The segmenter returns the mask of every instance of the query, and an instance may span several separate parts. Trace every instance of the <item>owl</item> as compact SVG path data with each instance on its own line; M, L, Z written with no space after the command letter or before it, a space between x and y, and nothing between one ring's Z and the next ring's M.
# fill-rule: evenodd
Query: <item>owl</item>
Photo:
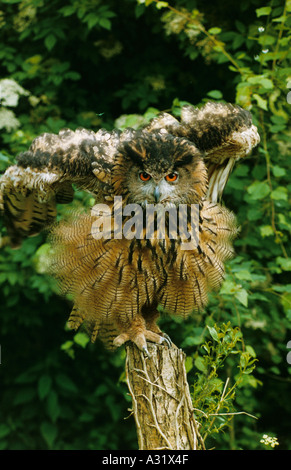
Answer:
M67 325L73 329L84 327L94 342L98 336L109 348L116 348L130 340L148 356L147 341L171 346L169 336L160 330L158 324L159 312L186 317L206 307L209 292L219 288L224 278L224 262L233 256L232 242L237 233L236 217L221 203L222 193L235 162L249 154L259 141L259 135L249 112L235 105L208 102L202 107L184 106L178 119L168 113L162 113L141 128L109 131L101 129L97 132L84 129L60 131L58 135L46 133L36 138L28 150L17 157L17 163L6 170L1 180L0 205L11 246L18 247L25 237L33 236L44 230L48 231L51 245L51 273L58 281L61 295L71 294L73 306ZM56 222L58 205L71 203L76 188L87 191L94 196L95 204L92 209L71 211L60 222Z

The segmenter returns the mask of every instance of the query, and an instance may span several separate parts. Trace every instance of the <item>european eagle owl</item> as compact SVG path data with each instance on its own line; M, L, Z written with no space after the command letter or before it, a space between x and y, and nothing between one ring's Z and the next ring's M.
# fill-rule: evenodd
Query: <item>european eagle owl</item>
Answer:
M248 154L260 139L248 111L229 104L208 103L199 109L189 105L183 107L179 119L167 113L162 113L140 129L114 130L110 132L102 129L97 132L81 129L74 131L64 129L57 135L46 133L35 139L28 151L20 154L15 165L8 168L1 179L1 206L10 242L18 247L22 239L48 228L52 251L51 272L58 280L62 294L71 294L74 304L68 323L75 330L83 323L93 342L98 336L110 347L117 347L130 340L148 355L147 341L169 344L169 338L157 327L158 306L171 315L187 316L205 307L209 292L222 284L224 273L224 262L233 255L232 241L237 232L235 216L221 204L221 196L230 173L236 161ZM75 187L94 194L95 204L91 211L81 211L56 224L56 205L72 202Z

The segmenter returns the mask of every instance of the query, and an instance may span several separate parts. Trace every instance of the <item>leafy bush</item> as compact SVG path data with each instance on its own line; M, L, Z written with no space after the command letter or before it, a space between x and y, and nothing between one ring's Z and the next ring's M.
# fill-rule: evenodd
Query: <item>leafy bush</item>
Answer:
M261 145L235 168L224 193L224 203L237 214L241 232L235 243L236 257L228 263L225 281L219 293L213 293L205 313L188 320L162 318L162 326L186 353L189 381L193 386L193 402L200 415L210 446L220 449L262 449L267 435L278 437L280 449L290 449L289 425L290 403L290 366L286 360L287 342L291 339L290 218L290 105L288 93L291 88L290 47L290 0L266 1L265 6L258 0L228 1L174 0L170 3L156 0L96 0L68 1L2 0L0 10L0 142L0 170L4 171L19 152L27 148L33 138L43 132L58 132L61 127L113 128L139 125L162 110L169 110L177 114L184 101L199 105L208 100L234 102L251 111L261 137ZM25 241L20 250L14 251L7 247L2 248L0 256L1 310L1 356L2 386L0 414L0 447L5 449L133 449L137 446L133 419L125 420L130 405L124 380L124 351L108 354L100 344L90 345L81 333L74 335L66 330L65 323L70 311L69 302L57 296L54 284L43 271L47 252L45 234ZM79 192L75 204L90 204L90 198ZM223 345L223 368L218 352ZM204 387L212 392L203 400ZM219 405L221 397L231 399Z

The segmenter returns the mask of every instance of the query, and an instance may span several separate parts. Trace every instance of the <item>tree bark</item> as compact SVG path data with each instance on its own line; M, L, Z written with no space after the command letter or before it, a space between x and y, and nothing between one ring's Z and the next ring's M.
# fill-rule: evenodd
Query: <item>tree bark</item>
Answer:
M148 348L151 358L145 358L142 352L132 343L127 343L126 348L127 355L126 364L126 375L128 387L132 398L132 409L135 419L139 450L156 450L160 449L179 450L198 450L204 447L199 435L197 422L194 417L191 397L187 380L185 365L185 355L182 350L173 345L171 349L148 342Z

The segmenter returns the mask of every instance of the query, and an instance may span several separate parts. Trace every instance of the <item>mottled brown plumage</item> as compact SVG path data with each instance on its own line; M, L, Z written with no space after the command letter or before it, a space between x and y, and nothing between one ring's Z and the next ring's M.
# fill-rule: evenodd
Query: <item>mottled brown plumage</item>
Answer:
M245 156L259 141L257 130L252 124L250 113L236 106L208 103L203 108L183 107L180 120L166 113L161 114L141 130L109 131L64 130L57 135L45 134L35 140L29 150L18 157L18 164L7 169L1 180L1 204L11 243L17 246L24 237L33 235L50 226L50 239L53 250L51 272L59 281L61 293L73 295L74 306L68 322L70 327L76 329L83 324L90 333L93 342L99 336L108 346L119 346L129 339L146 352L146 340L163 343L167 338L157 326L159 304L170 314L186 317L196 310L203 309L207 303L208 293L221 285L224 273L224 262L232 256L232 241L237 232L235 217L219 202L228 177L236 160ZM90 192L95 196L96 204L90 213L82 211L71 215L67 220L55 225L56 203L69 203L74 196L73 185ZM189 238L181 231L173 238L170 211L180 208L182 204L186 211L179 221L179 229L186 226ZM132 233L131 213L125 213L129 204L140 207L142 216L138 232ZM107 237L99 238L101 216L99 204L105 204L110 222ZM191 225L191 209L195 207L196 223ZM147 219L147 210L153 204L156 211ZM149 220L153 223L150 238L147 225ZM159 236L163 219L165 223L165 231ZM122 214L115 226L114 217L118 215L121 210Z

